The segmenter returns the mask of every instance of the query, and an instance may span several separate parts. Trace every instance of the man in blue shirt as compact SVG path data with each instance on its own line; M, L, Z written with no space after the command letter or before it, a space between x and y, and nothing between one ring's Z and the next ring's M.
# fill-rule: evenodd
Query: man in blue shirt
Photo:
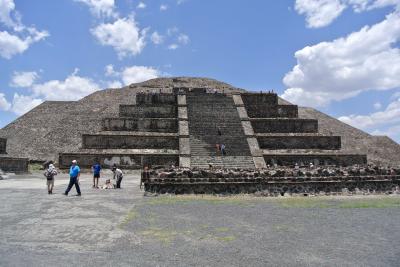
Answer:
M101 168L101 164L100 166L99 162L95 162L97 163L92 166L93 174L93 188L98 188L98 184L100 176Z
M80 169L78 165L76 160L73 160L71 165L69 175L70 173L70 181L66 191L65 191L64 195L68 195L68 194L71 189L73 185L75 185L77 193L77 196L81 196L81 192L80 190L79 183Z

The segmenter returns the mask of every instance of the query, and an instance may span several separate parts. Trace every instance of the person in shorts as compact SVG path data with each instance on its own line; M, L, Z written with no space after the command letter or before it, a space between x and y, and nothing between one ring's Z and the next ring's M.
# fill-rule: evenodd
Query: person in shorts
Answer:
M47 184L48 194L52 194L54 186L54 178L56 174L57 176L57 172L54 165L53 164L49 164L47 169L44 174L45 178L46 176Z
M101 163L97 162L92 166L93 176L93 188L100 188L98 187L99 181L101 170L102 169L100 164Z

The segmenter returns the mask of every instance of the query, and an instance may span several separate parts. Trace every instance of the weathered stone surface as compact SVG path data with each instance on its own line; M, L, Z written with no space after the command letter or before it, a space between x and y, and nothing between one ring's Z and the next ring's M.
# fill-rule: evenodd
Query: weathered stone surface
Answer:
M170 105L176 105L177 101L177 99L176 95L172 94L160 93L150 93L152 94L144 93L140 93L136 95L136 105L141 106L143 106L156 105L156 106L165 104Z
M145 165L156 167L161 166L168 167L172 165L179 166L179 155L175 155L139 154L128 154L130 153L118 154L114 153L110 154L101 154L95 153L91 154L77 153L71 153L69 154L61 154L59 160L59 164L60 168L68 168L71 164L72 160L77 160L80 167L83 168L90 168L97 161L99 161L101 165L107 168L113 166L113 164L116 164L122 168L127 169L132 169L141 168Z
M6 154L7 139L3 138L0 138L0 154Z
M82 148L95 149L120 149L118 148L127 149L178 149L179 145L178 137L174 136L146 136L124 135L106 135L97 134L93 135L82 135Z
M178 123L177 119L173 118L161 118L163 119L157 118L104 118L103 121L103 131L123 131L156 132L176 133L178 130Z
M190 168L191 166L191 160L190 156L180 156L179 159L179 167L182 168Z
M254 133L253 128L250 121L241 121L244 132L246 136L254 136Z
M307 165L312 162L315 165L327 165L350 166L356 164L365 165L367 162L367 156L363 154L327 154L315 154L311 153L309 154L290 154L286 155L282 154L272 154L264 155L264 158L267 164L272 165L276 164L280 166L294 166L296 163L300 165Z
M251 121L253 128L256 133L318 133L318 121L313 119L286 119L264 118L258 118L256 119L252 119Z
M335 150L339 150L341 147L341 140L340 136L283 136L268 136L257 137L258 143L261 149L268 149L272 150L281 149L312 149Z
M179 97L177 98L178 100L178 104L179 106L183 106L187 105L186 99L186 95L182 94L180 94L176 97Z
M23 173L27 173L28 171L28 159L26 158L16 158L4 157L0 157L0 170L5 171L3 172Z
M190 138L179 138L179 150L181 155L189 155L191 154L190 145Z
M119 112L120 117L124 117L145 118L173 118L177 117L177 107L174 105L167 105L151 106L147 106L125 105L120 105L120 114Z
M187 108L188 107L178 107L178 118L181 120L186 120L188 119Z

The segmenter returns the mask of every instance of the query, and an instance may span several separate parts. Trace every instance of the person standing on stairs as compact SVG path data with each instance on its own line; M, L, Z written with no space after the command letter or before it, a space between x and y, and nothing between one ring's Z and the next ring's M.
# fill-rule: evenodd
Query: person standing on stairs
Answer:
M220 147L222 156L225 156L226 155L225 144L221 144Z

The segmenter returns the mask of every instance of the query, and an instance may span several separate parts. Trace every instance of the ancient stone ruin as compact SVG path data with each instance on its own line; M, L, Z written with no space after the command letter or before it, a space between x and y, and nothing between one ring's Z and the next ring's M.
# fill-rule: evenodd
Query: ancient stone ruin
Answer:
M8 152L11 157L25 157L33 161L43 161L53 160L62 168L67 168L75 158L83 168L89 168L95 161L99 161L105 168L116 164L124 169L141 168L146 165L154 168L175 166L173 167L202 169L215 168L252 170L276 166L307 166L311 163L316 166L342 166L363 165L370 163L386 166L400 165L400 145L385 136L372 136L313 109L294 105L278 97L274 92L250 92L212 79L180 77L182 78L159 78L117 89L108 89L96 92L78 101L47 101L32 110L0 130L0 136L8 139ZM225 147L225 156L216 148L222 143Z
M12 157L8 156L7 151L7 139L3 138L0 138L0 170L6 172L20 173L24 173L28 172L28 159L26 158L20 158Z

